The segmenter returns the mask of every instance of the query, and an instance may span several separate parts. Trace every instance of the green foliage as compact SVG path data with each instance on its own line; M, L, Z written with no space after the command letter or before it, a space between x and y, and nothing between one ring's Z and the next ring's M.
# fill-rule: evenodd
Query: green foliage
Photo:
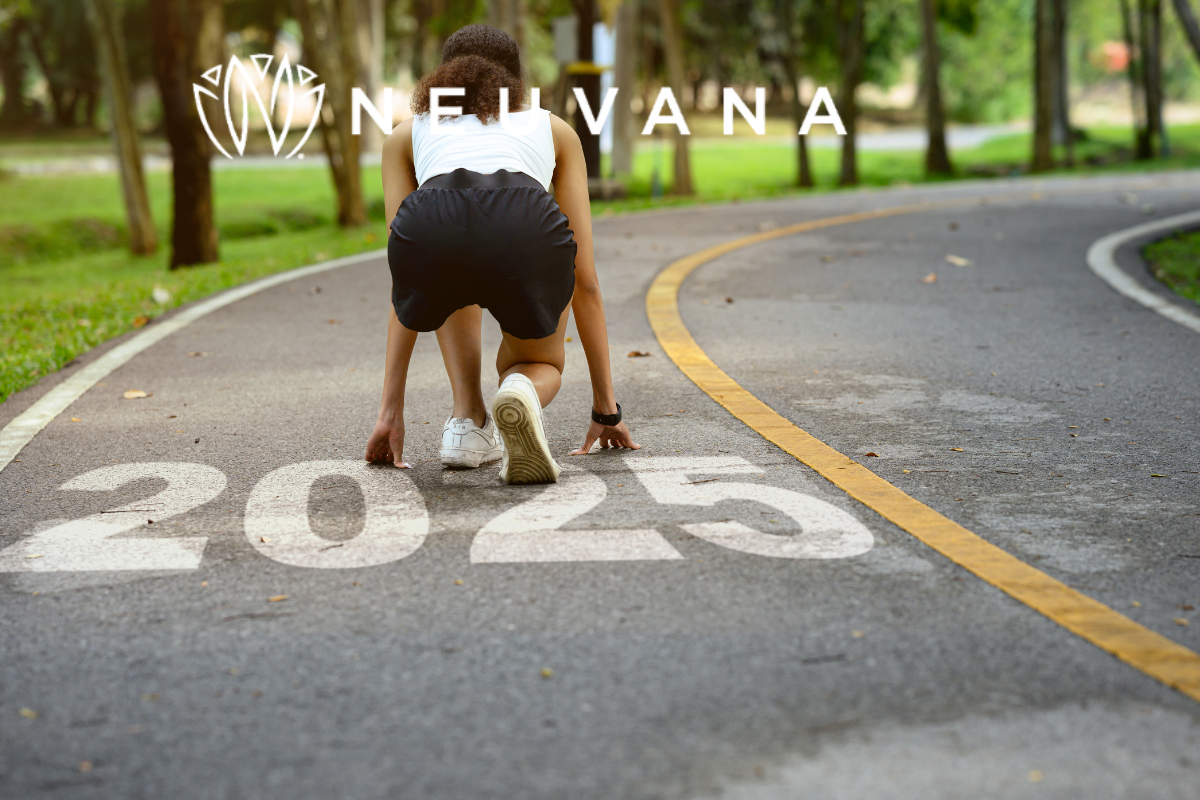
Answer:
M1179 294L1200 304L1200 232L1183 233L1179 231L1170 237L1146 246L1142 251L1149 264L1153 274Z
M944 97L949 118L962 122L999 122L1027 116L1030 112L1032 68L1032 29L1031 0L990 0L976 5L970 15L975 21L971 26L963 27L967 21L965 11L955 12L963 16L953 24L944 18L941 27L941 41L944 57L942 75Z
M0 355L0 401L104 341L126 333L174 307L272 273L311 263L382 247L383 235L372 229L347 230L328 224L310 230L224 243L220 263L171 271L167 269L165 253L152 258L132 259L120 249L82 255L43 266L40 292L12 292L7 281L0 288L0 340L5 343ZM159 305L151 296L155 287L166 288L172 299Z

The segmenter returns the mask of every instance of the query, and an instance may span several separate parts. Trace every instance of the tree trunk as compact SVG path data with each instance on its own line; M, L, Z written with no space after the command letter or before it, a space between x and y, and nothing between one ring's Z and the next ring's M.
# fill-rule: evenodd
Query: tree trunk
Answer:
M800 96L799 77L795 62L795 56L789 53L782 59L782 63L785 75L791 87L789 107L791 114L794 128L798 132L807 113L807 108ZM801 188L812 188L814 184L805 137L797 134L797 167L795 185Z
M863 78L865 47L865 0L840 0L838 11L838 18L841 37L841 73L842 83L839 101L839 109L846 131L843 144L839 185L848 186L858 185L856 137L858 109L856 99L856 91Z
M221 0L156 0L150 4L154 69L162 100L164 125L172 156L173 209L171 268L215 262L218 258L218 238L214 218L211 166L211 146L206 137L194 100L192 85L195 78L222 61L224 30L223 4Z
M1139 0L1142 61L1142 75L1144 83L1144 95L1146 106L1146 133L1149 145L1150 158L1163 155L1163 143L1165 134L1163 117L1161 30L1161 0Z
M21 52L21 43L26 23L24 19L18 17L9 24L7 29L0 36L0 70L3 74L4 103L0 110L0 127L7 129L21 128L29 122L29 111L25 101L25 67Z
M1150 143L1144 116L1145 104L1143 100L1143 83L1141 78L1140 55L1137 49L1134 28L1134 17L1128 0L1121 0L1121 5L1124 39L1128 54L1127 71L1130 83L1130 93L1134 131L1134 145L1135 159L1142 160L1151 158Z
M627 0L618 7L616 14L616 41L614 85L619 90L613 111L613 148L611 162L611 171L614 176L632 173L633 167L634 120L630 102L636 83L637 36L638 9L631 0Z
M594 47L593 30L598 18L595 0L572 0L578 20L577 31L577 53L578 61L585 64L591 64L594 59ZM582 143L588 178L600 178L600 135L591 133L587 126L582 107L577 105L574 117L574 128ZM582 89L594 115L599 109L601 75L585 73L574 75L575 86Z
M71 99L76 95L60 82L59 76L46 51L44 40L48 33L41 25L34 22L27 26L30 47L46 81L47 91L50 97L55 124L61 127L69 127L72 123L68 110L73 111L73 104Z
M1182 26L1198 60L1200 60L1200 26L1188 0L1174 0L1174 8Z
M488 25L505 30L517 43L524 54L525 44L525 32L526 4L525 0L488 0Z
M131 252L135 255L149 255L157 250L157 235L151 214L144 176L140 140L134 116L133 97L120 23L113 0L84 0L104 83L110 111L118 165L127 216Z
M430 18L429 0L413 0L411 10L415 25L413 36L413 44L411 68L413 80L417 82L425 73L425 52L428 35L429 18Z
M1068 0L1053 0L1053 18L1052 39L1054 47L1054 84L1052 137L1054 144L1063 146L1065 164L1069 167L1074 167L1074 138L1071 127L1070 114L1068 52Z
M668 84L676 95L676 99L681 101L685 77L682 23L679 0L659 0L660 23L662 27L664 52L667 70ZM688 148L688 139L677 127L674 134L674 175L673 194L678 195L692 195L694 191L692 181Z
M1052 23L1051 0L1035 0L1034 9L1034 103L1034 124L1031 172L1038 173L1053 169L1052 131L1054 96L1054 58L1052 42Z
M923 50L923 79L926 96L926 120L928 135L928 142L925 160L926 175L952 175L953 170L948 151L945 134L945 114L940 85L940 47L938 41L937 20L935 0L920 0Z
M380 93L384 83L384 0L357 0L357 43L362 59L361 71L363 80L362 87L370 100L377 105L381 102ZM381 152L384 134L372 120L364 118L360 148L368 152Z
M367 222L362 187L359 141L351 132L351 88L357 81L361 59L357 45L357 0L293 0L294 8L302 30L305 59L326 85L320 123L337 198L337 222L344 227L360 226Z

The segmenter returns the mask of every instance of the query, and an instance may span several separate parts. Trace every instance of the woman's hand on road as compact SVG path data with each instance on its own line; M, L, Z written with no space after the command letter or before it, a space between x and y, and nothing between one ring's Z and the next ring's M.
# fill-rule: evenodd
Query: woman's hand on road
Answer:
M402 457L405 432L403 422L392 423L379 419L367 444L365 460L373 464L391 463L398 468L410 469L411 465L403 461Z
M614 426L608 426L592 421L585 436L585 442L582 447L570 453L570 455L582 455L590 452L594 444L598 441L602 448L626 448L634 450L640 449L640 445L633 442L632 437L625 423L621 422Z

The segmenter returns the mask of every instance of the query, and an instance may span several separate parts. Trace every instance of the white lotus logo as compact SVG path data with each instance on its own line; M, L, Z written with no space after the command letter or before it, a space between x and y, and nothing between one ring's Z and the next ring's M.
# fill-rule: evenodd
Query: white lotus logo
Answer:
M217 139L207 119L201 100L201 95L223 102L226 120L233 143L239 156L243 155L248 136L249 110L249 94L253 95L266 126L274 155L278 155L290 130L297 101L314 95L314 110L304 135L285 158L290 158L297 153L310 136L319 120L326 84L315 85L297 98L295 94L296 85L302 88L317 78L316 73L300 65L293 66L285 53L277 69L271 89L269 104L265 103L258 89L258 81L253 78L243 62L236 56L232 56L224 75L223 97L219 97L201 84L193 84L195 101L202 124L210 140L226 158L234 158ZM240 76L242 102L240 134L234 122L230 100L232 84L236 72ZM261 54L250 57L260 80L265 81L275 56ZM274 127L275 111L282 88L286 88L287 102L281 130L276 134ZM221 86L222 65L218 65L203 73L201 77L215 87Z

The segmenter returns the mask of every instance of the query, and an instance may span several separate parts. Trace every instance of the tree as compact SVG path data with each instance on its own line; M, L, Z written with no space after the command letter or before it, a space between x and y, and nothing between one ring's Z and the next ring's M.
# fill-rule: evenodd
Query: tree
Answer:
M329 163L337 197L337 222L344 227L363 225L367 220L362 188L359 139L352 134L351 87L361 83L360 67L362 63L357 40L357 0L294 0L294 9L303 34L303 56L309 67L325 80L326 88L320 120L323 144Z
M595 23L599 21L595 0L571 0L577 19L577 60L584 64L591 64L594 59L594 42L593 33ZM580 138L583 149L588 178L600 178L600 136L590 132L581 106L577 104L574 119L574 129ZM601 75L593 70L574 75L574 81L577 87L582 89L593 114L599 112Z
M526 0L488 0L488 24L506 31L516 42L524 54L526 39L525 29L527 12L526 5Z
M1198 59L1200 59L1200 26L1188 0L1174 0L1174 8L1189 41Z
M611 159L611 171L614 176L632 172L633 164L634 121L630 100L635 84L637 49L638 7L630 0L626 0L616 9L616 48L614 70L614 84L619 90L613 111L613 149Z
M157 236L150 209L144 175L140 139L134 116L132 91L118 9L113 0L83 0L101 68L110 113L129 231L131 253L138 255L152 254L157 248Z
M839 184L844 187L858 184L856 138L858 109L856 99L856 92L863 79L866 44L865 35L865 0L839 0L837 11L841 57L841 88L838 106L846 131L844 136Z
M155 0L149 4L153 31L153 60L163 106L163 121L172 156L173 210L171 268L214 262L218 259L218 239L214 219L211 170L211 150L195 104L192 86L194 79L223 60L224 22L222 0Z
M1144 86L1142 79L1141 60L1137 49L1134 31L1134 20L1128 0L1121 0L1121 8L1124 40L1128 54L1127 71L1130 84L1130 92L1134 130L1134 148L1135 158L1139 160L1151 158L1150 142L1145 117L1145 105L1143 96Z
M684 50L684 41L679 0L659 0L659 12L667 74L667 84L675 94L677 99L681 98L685 79ZM694 191L692 181L688 148L688 138L677 128L674 135L674 174L673 193L677 195L691 195Z
M100 79L96 69L96 59L85 11L81 0L62 0L56 3L39 4L33 7L28 20L27 30L30 47L45 80L55 122L59 127L73 127L78 123L79 109L83 109L86 124L93 124Z
M941 56L938 38L938 18L935 0L920 0L923 60L922 69L922 83L926 101L926 121L928 141L925 159L925 170L927 175L953 175L953 168L946 143L945 128L946 119L941 90L940 66Z
M374 102L379 102L379 94L384 82L384 51L385 15L384 0L358 0L357 19L357 29L358 47L363 61L361 69L365 82L363 88L369 98ZM373 122L369 122L362 128L364 147L372 152L381 152L383 143L383 134Z
M1052 137L1054 95L1054 67L1053 26L1051 0L1035 0L1034 11L1034 126L1031 171L1036 173L1054 169Z
M6 15L0 19L0 69L3 74L4 104L0 109L0 127L8 129L25 127L31 120L30 110L25 96L26 74L23 50L23 42L27 24L25 16L16 9L4 9L1 13Z
M1139 0L1139 26L1145 101L1146 105L1146 136L1148 140L1148 151L1151 158L1164 154L1166 134L1163 117L1161 25L1162 11L1161 0Z
M819 23L822 17L822 3L811 0L778 0L759 7L754 16L759 28L758 47L760 62L774 66L776 83L783 83L787 88L788 107L794 128L798 132L808 111L800 92L800 78L813 61L816 50L815 44L822 39ZM814 185L805 137L797 135L797 165L795 186L809 188Z
M1052 142L1064 147L1064 160L1068 167L1074 167L1074 138L1070 118L1068 47L1068 0L1052 0L1052 24L1051 37L1053 52Z

